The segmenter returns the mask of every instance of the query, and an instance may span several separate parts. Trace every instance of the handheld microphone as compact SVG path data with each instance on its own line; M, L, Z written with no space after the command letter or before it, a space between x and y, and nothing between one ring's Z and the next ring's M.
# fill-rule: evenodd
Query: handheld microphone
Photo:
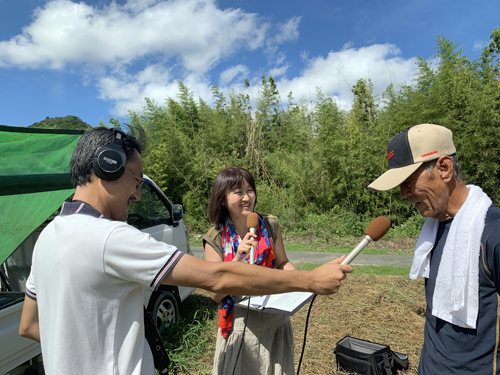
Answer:
M259 226L259 217L257 213L253 212L251 212L247 217L247 227L249 232L253 234L256 234L258 226ZM255 262L255 251L254 246L251 246L250 253L250 264L254 264Z
M367 228L364 239L346 256L346 257L341 263L342 265L349 264L367 245L373 241L377 241L383 237L387 233L391 226L390 220L387 217L381 216L374 219Z

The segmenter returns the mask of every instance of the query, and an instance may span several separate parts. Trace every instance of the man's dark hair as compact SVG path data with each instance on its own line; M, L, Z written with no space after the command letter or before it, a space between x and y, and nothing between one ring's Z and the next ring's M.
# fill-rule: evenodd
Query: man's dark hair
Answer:
M75 147L70 163L71 177L73 187L84 186L91 181L94 175L93 169L94 157L95 151L104 145L113 142L113 128L98 127L85 131ZM134 150L136 150L141 154L145 150L146 144L146 136L144 131L141 127L128 125L128 131L123 139L123 148L126 155L127 162L134 158Z
M232 190L241 187L246 182L251 186L255 193L255 206L257 202L257 195L255 183L253 176L245 169L235 166L231 166L219 172L214 182L211 194L207 212L210 222L217 224L221 224L225 223L226 219L229 215L229 213L225 205L223 205L227 194Z

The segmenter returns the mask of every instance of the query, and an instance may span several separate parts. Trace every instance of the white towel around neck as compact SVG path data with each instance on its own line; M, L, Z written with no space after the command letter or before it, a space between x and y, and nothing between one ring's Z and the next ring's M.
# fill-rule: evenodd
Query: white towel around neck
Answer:
M485 224L485 218L492 201L479 187L472 185L466 185L469 190L468 197L453 219L450 229L447 236L438 270L432 304L432 315L455 325L465 328L476 328L478 311L479 279L479 260L481 239ZM428 278L430 269L430 253L435 243L439 221L433 218L427 218L417 241L414 258L410 273L410 278L424 277Z

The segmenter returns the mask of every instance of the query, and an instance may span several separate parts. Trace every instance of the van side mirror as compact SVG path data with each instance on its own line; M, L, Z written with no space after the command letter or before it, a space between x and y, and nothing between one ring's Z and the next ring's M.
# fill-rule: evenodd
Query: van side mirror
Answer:
M175 204L173 205L172 206L173 218L173 222L176 223L183 221L184 216L182 204Z

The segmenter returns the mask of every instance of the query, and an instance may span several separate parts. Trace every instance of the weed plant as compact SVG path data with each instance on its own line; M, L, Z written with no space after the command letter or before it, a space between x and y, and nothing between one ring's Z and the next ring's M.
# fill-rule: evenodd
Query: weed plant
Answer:
M198 294L193 294L179 305L180 320L171 329L168 334L164 339L164 344L169 356L171 363L168 373L175 374L182 374L189 369L202 368L205 366L199 360L207 350L212 350L214 347L214 337L217 327L216 323L217 309L217 305L210 297Z
M424 223L426 219L416 212L414 212L406 221L399 225L394 227L386 234L385 238L389 239L391 238L406 237L413 238L417 238Z
M324 245L330 242L335 243L336 239L345 238L358 238L363 236L373 217L368 217L355 214L351 212L342 212L333 210L324 214L308 213L302 218L292 212L292 209L282 209L273 214L278 217L281 230L284 238L294 238L295 242L313 242L313 248L315 243ZM401 224L396 226L394 225L384 237L386 239L403 238L417 238L423 225L425 218L421 217L418 213L414 213L410 218ZM191 246L202 246L202 239L193 236L190 238ZM192 233L205 233L208 228L200 229L197 230L191 226ZM262 210L262 212L271 212L268 210ZM300 250L298 249L293 249L287 246L291 250Z
M333 237L359 237L363 235L374 217L369 217L355 214L351 212L342 212L337 210L333 210L324 214L307 213L304 218L297 222L296 227L291 227L285 222L284 224L280 219L280 226L284 227L283 232L288 235L300 237L309 236L314 236L318 241L326 240ZM417 238L424 223L425 219L415 212L408 220L399 225L391 227L390 231L383 237L387 239L402 237Z

